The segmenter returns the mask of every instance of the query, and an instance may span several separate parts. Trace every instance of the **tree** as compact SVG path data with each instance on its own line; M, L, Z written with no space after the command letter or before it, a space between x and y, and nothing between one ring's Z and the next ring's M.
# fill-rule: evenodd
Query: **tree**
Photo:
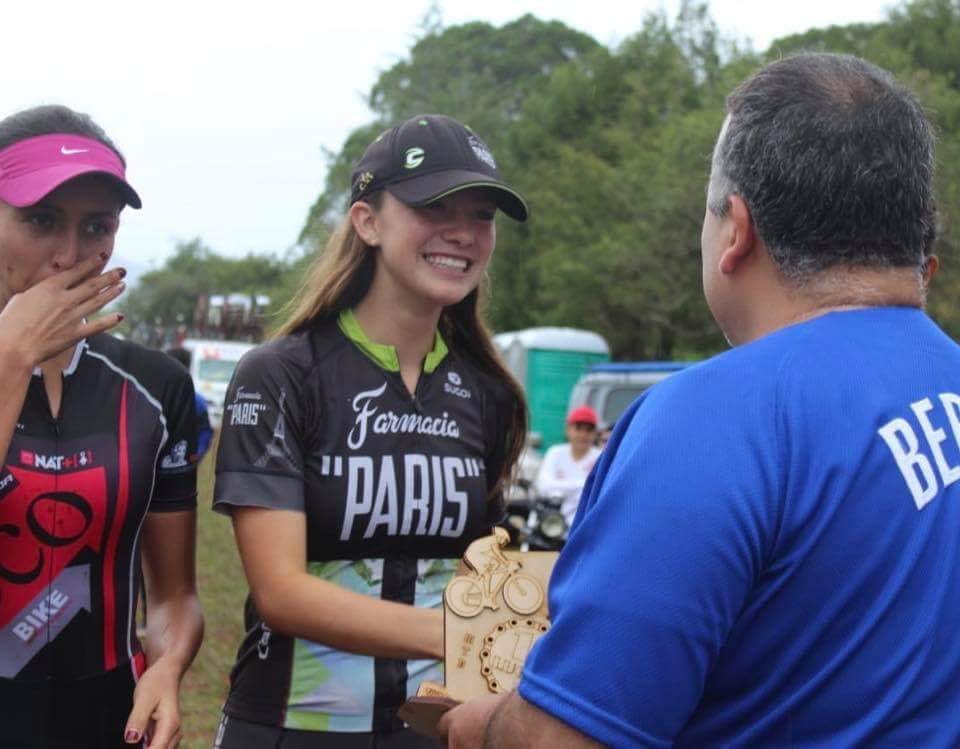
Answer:
M960 8L959 0L915 0L892 11L887 22L815 29L778 40L761 56L742 43L721 38L703 3L684 0L675 20L661 13L648 16L638 31L613 51L558 23L544 23L529 15L498 28L478 22L446 29L436 20L427 25L407 57L382 74L369 94L374 121L352 133L341 152L331 156L331 172L305 226L304 237L312 240L329 234L331 219L342 211L352 164L381 129L421 112L444 112L469 123L489 142L507 179L528 199L532 219L522 226L506 220L498 224L498 246L491 265L492 291L489 317L495 329L506 330L540 324L573 325L599 330L610 342L617 358L701 356L726 346L703 300L700 285L699 237L710 154L724 115L727 92L767 60L806 48L855 53L887 68L916 93L930 112L939 132L937 187L942 228L935 249L943 262L931 296L930 311L949 332L960 336L960 312L952 302L960 293L960 233L953 214L960 197Z
M409 57L381 74L370 93L368 103L375 116L371 123L352 132L340 152L331 156L325 189L311 209L301 239L310 239L326 232L325 223L335 219L344 211L352 168L370 142L383 130L421 113L443 113L468 124L486 140L495 153L529 95L546 80L556 67L599 47L595 40L558 22L544 22L529 14L499 28L479 21L445 29L434 23L425 25L426 34L414 44Z
M212 294L258 294L270 296L275 309L285 298L285 291L293 283L291 263L266 255L249 254L243 258L236 259L226 258L213 253L199 238L177 244L173 255L161 267L144 274L139 281L136 293L125 296L119 306L125 317L125 329L135 337L144 337L144 330L152 334L157 327L167 335L180 325L191 327L199 298Z
M673 25L661 14L648 17L642 30L613 53L598 50L555 70L546 86L529 98L512 131L509 153L519 188L527 195L535 217L528 228L505 227L493 262L494 294L491 317L498 328L529 324L574 325L598 330L608 339L617 358L662 358L720 349L723 343L700 292L699 238L709 154L723 118L723 96L732 84L729 77L757 59L720 38L702 7L685 2Z

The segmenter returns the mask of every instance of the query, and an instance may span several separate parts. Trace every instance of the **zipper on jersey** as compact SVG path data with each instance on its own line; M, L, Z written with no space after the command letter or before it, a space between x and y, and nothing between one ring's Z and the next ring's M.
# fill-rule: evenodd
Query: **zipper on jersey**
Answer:
M419 377L413 393L411 396L412 405L417 413L422 413L421 397L424 386L424 380L427 375L423 370Z
M55 416L54 416L48 399L48 408L53 419L53 426L55 450L54 455L62 455L62 422L66 391L66 377L60 372L61 387L59 407ZM50 575L48 589L48 597L53 591L54 550L50 548ZM59 502L53 502L52 532L57 535ZM54 474L54 491L59 494L62 462L56 466ZM52 623L48 620L47 629L48 642L52 641Z
M397 392L402 394L403 399L410 403L418 414L423 412L420 398L424 385L424 378L426 374L423 370L418 378L417 383L412 393L407 387L400 372L398 371L382 370L390 384Z
M416 386L412 395L412 403L415 409L418 413L422 413L423 409L421 400L423 392L427 385L427 379L433 376L433 372L429 373L422 369L420 375L418 378Z
M64 400L65 382L61 372L61 382L60 405L57 415L54 415L50 398L45 385L45 375L41 373L41 388L44 396L49 426L53 436L53 450L52 455L57 456L61 455L61 439L62 435L61 420ZM47 598L51 595L53 588L54 550L53 547L46 549L47 563L48 567L46 593ZM59 481L62 466L58 465L53 468L54 493L58 494L60 490ZM50 532L56 534L58 502L52 502L53 513ZM51 622L49 618L45 623L46 644L51 643Z

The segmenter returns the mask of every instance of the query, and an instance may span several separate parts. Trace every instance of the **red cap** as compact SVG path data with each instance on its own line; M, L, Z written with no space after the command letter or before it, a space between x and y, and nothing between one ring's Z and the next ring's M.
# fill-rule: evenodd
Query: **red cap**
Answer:
M571 410L567 417L567 424L584 423L590 424L596 426L598 422L598 416L595 410L591 407L587 405L582 405Z

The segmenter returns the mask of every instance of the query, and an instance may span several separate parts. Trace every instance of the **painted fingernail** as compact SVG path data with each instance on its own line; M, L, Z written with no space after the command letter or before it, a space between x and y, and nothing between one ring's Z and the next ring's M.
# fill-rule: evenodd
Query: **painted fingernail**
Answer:
M118 322L123 321L125 318L126 317L122 314L118 314L117 316Z
M141 735L139 730L134 729L128 729L125 734L124 738L126 743L135 743L140 740Z
M120 278L124 278L126 276L127 272L125 268L120 268L119 267L118 272Z

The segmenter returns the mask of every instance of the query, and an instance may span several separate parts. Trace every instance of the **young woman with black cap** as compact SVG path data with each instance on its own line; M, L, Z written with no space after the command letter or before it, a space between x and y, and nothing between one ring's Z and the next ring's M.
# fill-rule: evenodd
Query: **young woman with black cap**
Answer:
M352 177L351 207L344 222L314 266L279 337L244 357L228 390L217 467L215 509L230 512L251 593L246 612L247 635L239 651L216 743L221 749L316 746L320 730L328 747L419 747L437 744L404 728L395 711L424 679L439 679L443 648L441 595L469 542L487 533L502 511L501 483L514 465L526 434L523 394L499 361L478 311L486 269L494 246L496 209L521 222L528 212L520 196L501 179L490 151L467 127L447 117L424 114L387 131L368 148Z
M105 333L122 319L116 312L90 319L123 291L123 268L103 272L112 252L122 207L140 208L140 199L125 179L125 163L114 145L90 118L58 105L26 110L0 121L0 392L0 650L0 702L4 718L0 741L6 749L64 746L95 749L137 745L150 733L150 747L175 747L179 742L178 684L201 642L202 620L194 585L195 468L191 462L193 393L190 378L166 356L117 339ZM151 616L143 649L135 634L135 611L142 563Z

